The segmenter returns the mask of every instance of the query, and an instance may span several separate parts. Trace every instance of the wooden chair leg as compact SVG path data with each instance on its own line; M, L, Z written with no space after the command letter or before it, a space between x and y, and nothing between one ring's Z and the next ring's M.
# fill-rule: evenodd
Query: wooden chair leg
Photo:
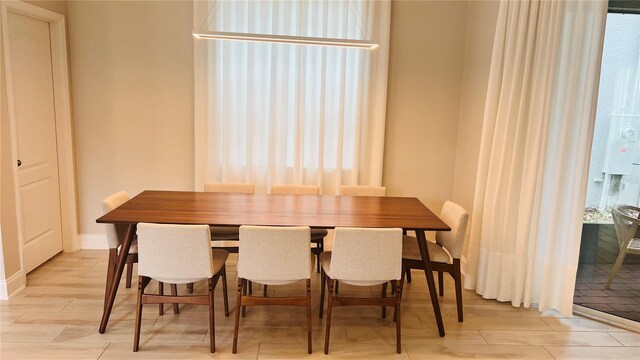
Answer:
M397 291L398 281L394 280L390 280L392 297L397 297ZM395 305L393 308L393 322L396 322L397 318L396 309Z
M310 279L306 279L306 296L307 318L307 322L308 344L308 354L312 354L312 336L311 301L311 288Z
M248 294L251 295L252 295L253 291L252 286L252 282L250 281L248 281ZM246 293L246 291L244 295L248 295Z
M335 294L338 294L339 290L338 288L339 286L339 281L336 280L335 283Z
M215 354L215 326L214 297L214 293L215 283L211 277L208 281L209 293L208 291L209 299L209 316L210 348L210 352Z
M317 254L316 256L316 260L317 266L316 264L317 269L320 269L320 270L317 270L318 274L321 271L320 256L320 254Z
M224 305L225 317L229 317L229 310L228 295L227 284L226 269L226 265L223 265L221 272L223 291L223 295Z
M320 273L321 271L320 257L320 253L324 252L324 238L319 241L318 245L320 249L320 250L316 256L316 264L317 272Z
M459 322L463 322L463 310L462 287L461 270L460 263L460 259L454 259L454 276L456 295L456 299L458 319Z
M142 306L143 306L142 301L143 290L142 277L139 277L138 286L137 302L136 311L136 316L134 334L134 338L133 351L136 352L139 350L139 345L141 328Z
M163 294L164 296L164 286L163 282L158 282L158 294L162 296ZM162 304L159 304L159 314L161 317L164 313L164 304L160 303Z
M382 284L381 294L381 298L386 298L387 286L387 282L386 282ZM382 319L386 319L386 306L383 305L381 308L381 313Z
M326 276L324 269L321 269L321 292L320 296L319 313L319 318L321 319L323 318L324 298L325 294Z
M329 350L330 330L331 323L332 309L334 297L334 279L328 279L329 286L328 303L327 315L326 324L325 341L324 350L324 354L328 354Z
M401 287L403 287L405 278L405 274L404 269L401 276L401 278L398 285ZM393 321L396 322L398 321L398 313L397 309L394 308L394 316ZM396 293L395 295L397 300L398 296L398 292L400 291L401 293L403 290L404 289L397 290L396 288Z
M127 262L126 267L126 288L131 288L132 281L133 267L133 263L131 262Z
M411 275L411 268L407 268L406 271L406 279L408 283L411 283L412 280Z
M251 286L251 282L247 280L246 279L244 285L243 283L242 294L243 296L247 296L248 288L252 287ZM241 314L243 318L246 316L246 306L242 306L241 309Z
M619 271L626 255L626 249L620 249L620 250L613 268L608 278L607 282L605 286L606 289L610 289L610 285L611 285L615 277Z
M401 306L402 294L403 280L401 279L400 281L396 281L396 302L394 310L394 316L396 324L396 333L397 349L397 353L400 354L402 345L401 344Z
M192 294L194 290L194 283L188 283L187 285L187 289L190 294Z
M438 278L439 294L440 296L444 296L444 280L443 273L442 271L438 271Z
M267 286L265 283L263 286L263 297L267 297Z
M244 286L245 280L238 277L238 282L237 297L235 313L235 322L233 340L232 353L235 354L237 353L237 347L239 327L239 323L241 303L242 297L244 290Z
M177 290L177 285L175 284L170 284L171 292L172 296L176 296L178 295ZM179 314L179 304L175 303L173 305L173 310L174 314Z

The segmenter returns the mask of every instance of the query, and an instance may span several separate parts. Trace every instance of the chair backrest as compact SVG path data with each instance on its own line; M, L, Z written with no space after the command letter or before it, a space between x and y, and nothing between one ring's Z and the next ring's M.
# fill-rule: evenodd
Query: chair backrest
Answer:
M250 194L255 194L255 188L254 184L250 183L206 183L204 186L204 192L225 193Z
M339 189L339 195L344 196L369 196L382 197L386 196L386 187L376 186L354 185L341 185Z
M117 249L123 241L127 227L125 224L105 224L106 228L107 241L109 249ZM129 194L125 191L120 191L109 196L103 200L102 205L103 215L115 209L130 199Z
M638 232L640 225L640 208L628 205L617 205L612 208L612 215L620 249L626 249L629 243ZM632 216L632 212L636 217Z
M460 259L462 252L465 237L469 216L466 210L459 205L451 201L446 201L441 212L440 217L451 229L451 231L442 231L436 232L436 242L447 250L453 258Z
M297 227L244 226L240 227L239 253L237 267L238 277L264 284L284 284L304 279L309 279L311 275L311 259L309 247L310 228L305 226Z
M335 279L352 285L371 285L383 283L387 281L400 279L402 270L402 229L396 228L335 228L330 267L330 275Z
M139 223L137 227L138 245L138 274L164 282L176 284L189 283L213 277L213 261L210 243L210 229L208 225L184 225L162 224Z
M271 185L271 194L297 195L319 195L319 187L314 185L306 185L284 184Z

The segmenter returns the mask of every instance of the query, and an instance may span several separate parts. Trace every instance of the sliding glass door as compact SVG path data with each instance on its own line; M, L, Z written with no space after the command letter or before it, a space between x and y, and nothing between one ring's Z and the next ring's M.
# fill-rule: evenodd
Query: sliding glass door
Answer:
M635 321L640 321L640 248L635 255L633 249L625 250L628 246L624 232L614 226L612 211L616 206L623 205L640 208L640 15L636 14L608 13L599 90L598 105L591 157L587 198L585 206L584 221L574 303L588 308ZM627 208L624 213L637 219L640 214ZM633 224L628 221L623 221L622 228ZM617 260L623 256L621 266L615 266ZM640 230L634 236L640 238Z

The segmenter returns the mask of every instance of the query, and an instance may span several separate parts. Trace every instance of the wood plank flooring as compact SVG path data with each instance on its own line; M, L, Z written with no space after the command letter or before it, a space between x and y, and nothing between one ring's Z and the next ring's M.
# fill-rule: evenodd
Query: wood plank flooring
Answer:
M441 300L447 335L443 338L438 337L424 277L418 272L413 273L414 282L406 285L403 306L403 354L396 355L394 325L390 317L382 321L378 307L335 308L332 323L331 353L326 357L322 352L324 322L317 318L319 295L319 277L315 272L312 281L313 298L314 354L306 355L305 309L289 307L257 307L248 309L246 318L241 319L238 355L231 355L233 316L224 318L220 285L216 290L216 329L217 353L209 354L207 309L202 306L182 305L180 315L174 315L169 305L164 316L158 316L157 306L145 307L142 326L141 348L138 353L132 353L132 345L136 284L130 289L125 289L123 280L106 334L99 334L97 330L102 310L107 251L84 250L75 253L59 255L28 275L28 287L12 300L0 302L0 358L5 359L229 359L343 358L356 359L603 359L640 359L640 334L628 331L581 317L565 318L483 299L470 290L465 292L465 323L457 323L453 282L445 276L445 295ZM227 263L230 305L235 305L236 258L233 254ZM269 288L270 296L304 292L302 283ZM357 288L345 285L340 287L341 293L377 296L380 287ZM205 283L196 284L196 292L205 292ZM152 281L151 290L157 287Z

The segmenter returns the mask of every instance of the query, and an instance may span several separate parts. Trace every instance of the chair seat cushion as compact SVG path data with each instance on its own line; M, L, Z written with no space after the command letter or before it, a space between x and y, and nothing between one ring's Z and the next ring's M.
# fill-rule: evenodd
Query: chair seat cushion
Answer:
M332 251L326 251L321 253L319 257L320 259L321 266L323 270L327 275L330 279L338 280L347 284L357 286L372 286L382 284L389 280L383 281L353 281L342 279L335 279L332 277L330 265L331 263L331 257Z
M224 266L227 259L229 255L229 252L225 250L219 249L212 249L213 261L212 265L212 269L214 274L218 273L222 268Z
M210 226L212 240L239 240L239 227L235 226Z
M416 260L421 260L421 257L416 237L410 236L406 236L406 234L403 238L403 259ZM452 263L452 259L449 253L444 248L437 244L431 241L427 241L427 246L429 253L430 259L432 262L447 263Z
M310 230L311 238L311 242L319 242L321 241L327 236L328 232L326 229L312 229Z
M330 272L331 252L332 251L325 251L320 254L319 257L321 265L321 267L325 272L329 276Z
M129 253L130 254L134 254L138 253L138 248L137 237L136 239L135 237L130 246Z

